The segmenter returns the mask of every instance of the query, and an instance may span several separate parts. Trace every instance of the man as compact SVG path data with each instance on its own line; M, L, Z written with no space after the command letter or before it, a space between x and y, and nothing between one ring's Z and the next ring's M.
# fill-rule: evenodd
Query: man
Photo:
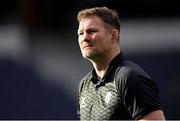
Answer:
M132 119L139 120L165 120L164 116L159 100L158 89L153 80L137 65L127 60L123 59L123 55L122 51L119 46L120 24L118 13L106 7L96 7L82 10L78 13L77 18L79 23L78 34L78 40L81 51L84 58L89 60L92 64L94 68L82 79L79 85L78 100L78 114L81 120L128 120Z

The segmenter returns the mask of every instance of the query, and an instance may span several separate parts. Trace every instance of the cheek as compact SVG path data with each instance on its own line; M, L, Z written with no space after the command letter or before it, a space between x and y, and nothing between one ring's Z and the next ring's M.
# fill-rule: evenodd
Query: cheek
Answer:
M82 42L80 37L78 37L78 43L81 48L81 42Z
M112 44L110 39L107 37L108 38L104 37L106 38L102 39L101 44L102 45L104 49L110 49Z

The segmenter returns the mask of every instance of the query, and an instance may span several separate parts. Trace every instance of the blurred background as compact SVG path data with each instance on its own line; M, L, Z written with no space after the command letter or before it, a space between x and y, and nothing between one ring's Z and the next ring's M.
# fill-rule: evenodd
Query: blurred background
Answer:
M5 0L0 2L0 119L55 119L60 120L62 119L73 120L77 119L76 112L76 97L78 84L82 77L92 69L91 64L82 58L77 41L77 26L76 15L78 11L83 8L97 6L105 6L118 10L121 20L121 24L120 45L126 56L143 67L156 82L159 87L160 93L160 97L164 110L167 119L180 119L180 92L179 90L180 80L180 13L179 4L174 0L124 0L84 0L80 1L76 0L68 0L64 1L60 0Z

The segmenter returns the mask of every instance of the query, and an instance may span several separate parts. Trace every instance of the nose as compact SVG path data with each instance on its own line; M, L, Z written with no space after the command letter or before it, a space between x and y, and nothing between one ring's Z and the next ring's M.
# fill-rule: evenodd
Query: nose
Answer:
M86 41L87 42L91 40L91 39L88 33L84 32L86 33L83 34L82 41Z

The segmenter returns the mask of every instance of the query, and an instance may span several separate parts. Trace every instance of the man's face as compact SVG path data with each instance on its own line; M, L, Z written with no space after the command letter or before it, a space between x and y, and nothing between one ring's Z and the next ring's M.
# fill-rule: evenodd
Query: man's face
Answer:
M79 23L78 36L78 40L81 51L84 58L93 59L91 60L98 58L96 57L101 57L102 55L107 54L110 49L112 49L111 44L112 46L111 38L112 40L112 33L110 27L108 30L107 28L109 27L105 27L105 24L99 17L95 16L90 16L90 17L82 19Z

